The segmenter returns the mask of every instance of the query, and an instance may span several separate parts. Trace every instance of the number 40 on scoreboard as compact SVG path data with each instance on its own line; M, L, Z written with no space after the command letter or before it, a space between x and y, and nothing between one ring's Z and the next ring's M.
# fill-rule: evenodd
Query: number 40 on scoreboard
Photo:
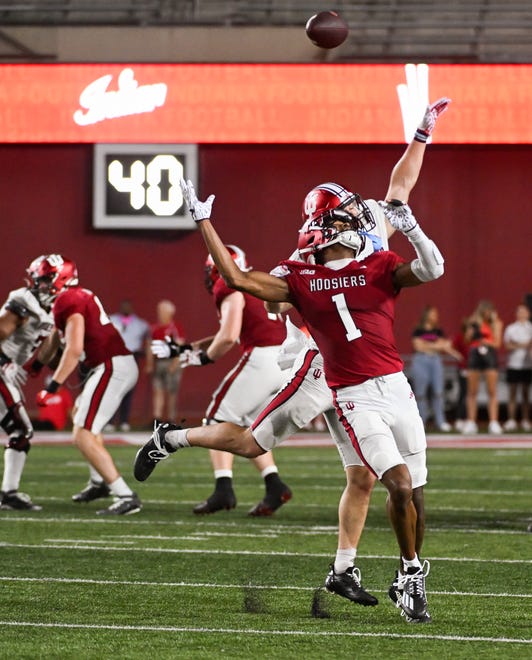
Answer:
M195 228L195 224L184 205L179 180L183 178L191 180L197 189L197 145L155 144L96 144L94 148L93 201L93 227L98 228L121 229L168 229L189 230Z

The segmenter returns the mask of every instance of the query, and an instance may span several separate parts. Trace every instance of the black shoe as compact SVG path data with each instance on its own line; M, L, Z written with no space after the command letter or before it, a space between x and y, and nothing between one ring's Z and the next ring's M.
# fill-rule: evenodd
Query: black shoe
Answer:
M164 441L164 437L167 431L180 430L182 427L169 423L158 424L155 421L153 433L149 441L137 452L134 463L134 476L139 481L145 481L150 475L158 463L168 457L170 453L177 451Z
M90 480L85 488L72 496L72 501L80 503L86 503L101 498L110 496L110 488L103 482L95 482Z
M393 603L398 607L400 607L399 602L402 599L403 589L400 585L400 579L399 572L396 571L394 579L388 590L388 594ZM415 618L409 617L402 609L401 613L408 623L432 623L432 619L428 610L425 613L422 617L414 619Z
M378 599L363 589L361 583L360 573L359 569L353 566L348 568L345 572L337 574L334 569L334 564L331 564L330 569L325 581L325 586L328 591L339 595L364 606L374 606L378 604Z
M38 511L42 510L42 507L34 504L26 493L22 493L15 490L4 492L0 492L0 509L5 510L27 510Z
M398 585L397 592L398 596L397 605L402 609L405 614L405 618L410 622L423 622L427 614L427 602L425 588L425 577L429 574L430 568L429 562L425 561L422 567L417 569L413 568L408 569L405 575L398 576Z
M236 507L237 500L234 492L232 488L223 491L215 490L211 496L206 500L193 508L193 513L199 515L210 514L222 510L230 510Z
M266 495L263 500L253 507L248 513L248 515L256 517L265 517L270 516L285 503L289 501L292 497L292 492L288 486L281 481L281 488L276 489L266 493Z
M116 497L113 503L106 509L97 511L98 515L106 516L111 515L128 515L136 513L140 511L142 507L141 502L136 493L132 493L132 495L123 497Z

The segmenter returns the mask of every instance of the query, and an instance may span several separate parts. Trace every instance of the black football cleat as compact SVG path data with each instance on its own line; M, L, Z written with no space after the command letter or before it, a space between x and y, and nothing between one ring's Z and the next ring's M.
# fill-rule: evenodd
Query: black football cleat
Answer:
M38 511L42 510L42 507L33 503L30 497L25 493L19 492L15 490L10 490L12 491L0 492L0 509L5 510L25 510Z
M378 603L378 599L363 589L361 583L360 570L355 567L349 567L345 572L337 574L334 569L334 564L331 564L330 569L325 581L325 587L329 592L334 593L364 606L376 606Z
M236 497L232 488L223 491L217 490L214 491L209 498L197 505L193 509L193 514L200 515L211 514L221 510L230 510L235 508L237 503Z
M149 441L137 452L134 463L134 476L139 481L145 481L150 475L158 463L162 460L167 459L170 453L174 453L176 449L170 446L164 439L166 432L174 430L180 430L182 427L169 423L158 424L154 422L154 430Z
M141 502L136 493L132 493L131 495L123 497L116 497L113 503L108 508L97 511L97 514L103 516L131 515L140 511L142 507Z
M429 562L425 561L420 569L411 568L403 575L398 575L396 592L397 598L397 605L404 613L405 619L410 623L427 623L431 622L431 618L427 611L427 601L425 587L425 577L429 574L430 568Z
M248 512L248 515L255 517L267 517L273 515L275 511L292 498L292 492L288 486L281 481L281 488L272 489L270 492L267 492L264 498Z
M85 488L72 496L72 501L80 503L87 503L102 498L110 496L110 488L103 482L95 482L90 480Z

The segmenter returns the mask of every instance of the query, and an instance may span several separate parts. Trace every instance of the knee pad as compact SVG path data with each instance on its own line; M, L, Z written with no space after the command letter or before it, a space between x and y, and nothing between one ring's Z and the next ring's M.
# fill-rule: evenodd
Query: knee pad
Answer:
M28 453L31 447L30 438L23 436L13 436L9 438L6 448L21 452Z
M407 466L411 476L412 486L413 489L423 486L427 483L427 477L428 473L426 463L426 452L422 451L414 454L410 454L403 457Z

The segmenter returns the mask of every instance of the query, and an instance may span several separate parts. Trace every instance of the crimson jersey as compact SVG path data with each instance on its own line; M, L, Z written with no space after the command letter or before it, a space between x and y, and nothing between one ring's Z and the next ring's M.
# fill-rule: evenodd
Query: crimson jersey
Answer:
M286 328L284 322L280 316L267 313L263 302L247 293L243 293L245 301L240 338L240 344L243 351L257 347L261 347L281 345L286 337ZM218 311L224 299L236 291L228 287L220 277L214 284L212 292Z
M361 262L351 261L341 269L335 270L322 265L310 265L294 261L282 261L272 274L285 278L289 287L292 301L305 321L324 358L325 373L329 387L341 387L360 384L368 379L401 371L403 364L397 349L393 332L396 293L392 279L393 272L404 260L391 251L375 252Z
M126 347L123 340L103 308L101 303L97 296L89 290L79 287L72 287L61 292L53 304L53 310L55 325L60 331L64 332L68 318L75 313L81 314L85 321L85 330L84 345L85 359L84 364L92 368L118 355L129 355L130 351Z

